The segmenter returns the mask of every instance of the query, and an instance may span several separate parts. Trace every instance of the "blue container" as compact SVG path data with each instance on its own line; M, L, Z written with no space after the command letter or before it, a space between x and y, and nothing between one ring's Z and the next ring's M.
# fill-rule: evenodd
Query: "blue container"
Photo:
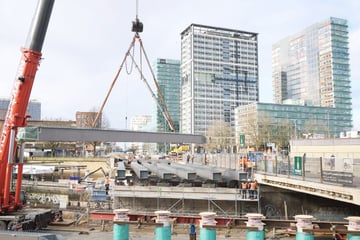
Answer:
M92 197L93 201L106 201L107 196L106 195L106 191L104 190L93 190Z
M314 235L311 233L301 232L297 232L296 235L296 240L314 240Z
M248 231L250 230L246 231L246 239L249 240L264 240L265 238L265 232L263 231Z
M129 240L129 225L127 224L114 224L113 229L113 240Z
M171 240L171 227L169 226L162 227L158 226L156 226L155 229L155 240Z
M216 229L211 229L201 228L200 231L200 240L216 240Z

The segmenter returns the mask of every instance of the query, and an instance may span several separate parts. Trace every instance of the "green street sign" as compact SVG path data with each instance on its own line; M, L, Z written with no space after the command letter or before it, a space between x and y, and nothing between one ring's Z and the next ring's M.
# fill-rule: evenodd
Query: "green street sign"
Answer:
M302 157L300 156L295 156L294 159L294 174L297 175L302 176Z
M246 135L242 134L240 136L240 146L241 148L245 147L245 136Z

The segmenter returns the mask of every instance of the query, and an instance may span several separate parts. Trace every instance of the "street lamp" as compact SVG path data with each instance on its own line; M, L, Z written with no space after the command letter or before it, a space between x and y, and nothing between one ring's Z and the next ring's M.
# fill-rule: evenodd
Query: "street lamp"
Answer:
M327 110L327 126L328 130L327 128L328 135L327 133L329 139L330 137L330 131L329 118L329 110Z

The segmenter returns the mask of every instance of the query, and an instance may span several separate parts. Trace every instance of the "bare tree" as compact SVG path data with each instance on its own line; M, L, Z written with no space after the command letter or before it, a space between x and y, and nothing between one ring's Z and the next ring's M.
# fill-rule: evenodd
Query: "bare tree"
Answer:
M205 145L205 148L212 152L215 151L221 150L222 151L228 149L233 145L234 145L234 137L232 136L232 132L231 128L228 123L227 123L223 121L218 121L208 127L206 134L207 142Z
M329 127L324 121L315 119L309 119L304 123L304 127L303 128L302 133L308 135L306 136L312 135L312 136L316 135L316 134L325 136L329 136Z
M78 123L81 127L88 128L105 128L109 127L109 122L103 113L102 112L100 116L97 120L96 117L98 115L98 111L94 106L90 111L83 114L82 114L80 123ZM96 148L100 143L101 142L93 141L95 142L91 142L87 143L92 147L92 149L94 152L94 157L96 154Z
M274 127L274 129L272 137L273 141L276 145L277 147L282 148L286 147L289 145L289 141L291 137L291 125L289 121L287 120L281 119L283 120L278 121Z

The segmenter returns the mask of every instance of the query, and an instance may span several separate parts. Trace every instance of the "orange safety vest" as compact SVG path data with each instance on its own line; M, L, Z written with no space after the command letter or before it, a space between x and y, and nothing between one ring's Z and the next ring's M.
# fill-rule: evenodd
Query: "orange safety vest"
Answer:
M242 190L243 189L247 189L247 184L248 183L245 182L241 183Z

